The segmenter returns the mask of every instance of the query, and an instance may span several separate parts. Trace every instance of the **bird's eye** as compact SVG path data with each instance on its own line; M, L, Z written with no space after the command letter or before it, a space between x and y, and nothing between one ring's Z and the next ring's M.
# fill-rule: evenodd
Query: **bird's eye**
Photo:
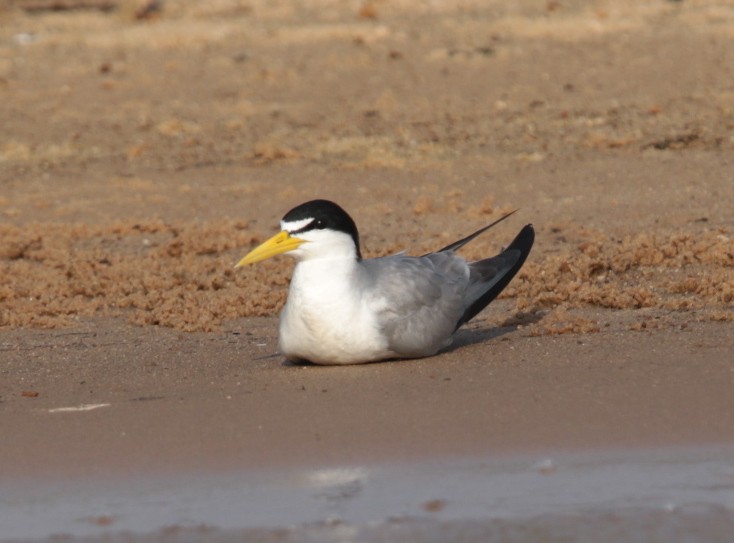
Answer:
M322 229L326 228L326 222L322 219L316 219L314 223L314 228L318 229Z

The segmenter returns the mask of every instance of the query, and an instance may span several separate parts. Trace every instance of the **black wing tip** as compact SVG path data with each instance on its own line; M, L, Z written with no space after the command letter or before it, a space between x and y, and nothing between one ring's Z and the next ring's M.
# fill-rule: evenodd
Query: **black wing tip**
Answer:
M523 227L511 244L510 247L514 247L522 249L527 253L529 253L535 239L535 230L533 224L529 223ZM527 257L526 253L525 257Z
M527 224L519 232L507 248L502 251L500 255L505 253L518 251L520 253L518 258L511 268L507 270L502 278L498 281L485 293L480 297L469 307L456 325L457 329L470 320L480 312L502 292L522 267L531 251L535 238L535 231L532 224Z

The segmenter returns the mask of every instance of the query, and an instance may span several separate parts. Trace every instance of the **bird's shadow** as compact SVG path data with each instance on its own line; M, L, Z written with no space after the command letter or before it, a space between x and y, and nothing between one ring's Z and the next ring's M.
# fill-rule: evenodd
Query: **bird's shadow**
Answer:
M470 328L462 328L457 331L451 345L441 350L438 354L450 352L468 346L486 342L516 331L520 327L539 322L545 316L543 311L533 311L525 313L519 313L507 319L496 326L488 326L478 323ZM320 366L306 360L294 360L285 358L281 364L286 367ZM382 364L407 360L403 358L393 358L371 362L367 364Z
M486 327L478 326L475 328L460 329L455 335L451 345L439 352L450 352L463 347L481 343L501 337L516 330L518 326Z
M533 311L525 313L518 313L506 319L498 325L494 326L486 326L478 323L474 327L461 329L457 332L451 345L440 352L449 352L459 348L484 342L498 338L515 331L520 327L536 323L543 319L545 315L540 311Z

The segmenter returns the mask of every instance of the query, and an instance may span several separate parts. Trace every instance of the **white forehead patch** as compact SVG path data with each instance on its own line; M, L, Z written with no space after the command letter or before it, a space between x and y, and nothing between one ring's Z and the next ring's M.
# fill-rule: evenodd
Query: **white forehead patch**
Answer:
M294 221L280 221L281 229L290 232L298 231L315 220L312 218L307 218Z

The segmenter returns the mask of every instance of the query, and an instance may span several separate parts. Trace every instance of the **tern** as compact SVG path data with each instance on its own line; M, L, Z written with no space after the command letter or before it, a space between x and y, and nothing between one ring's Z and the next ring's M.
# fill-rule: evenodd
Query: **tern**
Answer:
M327 200L313 200L297 206L284 215L280 223L281 232L256 247L237 263L236 267L258 262L283 253L293 256L297 261L292 277L286 303L280 314L279 335L279 350L287 359L330 365L363 363L389 359L430 357L450 345L457 329L474 317L500 294L523 265L534 243L534 230L531 224L525 226L507 248L494 257L469 263L454 252L514 212L508 214L468 236L437 251L420 256L410 256L400 253L384 257L365 259L361 256L358 229L352 218L337 204Z

